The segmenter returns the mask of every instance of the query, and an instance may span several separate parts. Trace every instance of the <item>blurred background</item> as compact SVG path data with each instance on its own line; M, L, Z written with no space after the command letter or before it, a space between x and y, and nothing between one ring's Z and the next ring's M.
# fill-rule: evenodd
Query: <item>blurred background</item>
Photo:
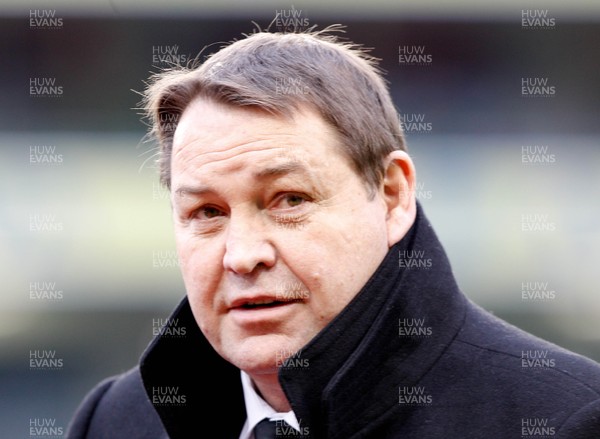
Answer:
M292 4L266 0L250 2L172 0L168 2L120 0L38 1L3 0L0 6L0 176L0 266L3 274L0 301L0 438L29 437L31 425L53 424L59 437L85 393L102 378L127 370L136 362L156 330L185 293L177 266L167 192L159 186L152 157L154 145L143 141L146 128L135 111L147 76L167 66L167 60L186 62L206 46L207 55L224 43L272 22L272 30L287 30L292 16L304 27L346 24L346 38L372 48L372 54L381 59L418 173L417 195L446 248L461 288L472 300L519 327L594 359L600 361L600 221L600 3L585 1L506 1L495 5L469 0L440 4L432 0L349 2L296 1Z

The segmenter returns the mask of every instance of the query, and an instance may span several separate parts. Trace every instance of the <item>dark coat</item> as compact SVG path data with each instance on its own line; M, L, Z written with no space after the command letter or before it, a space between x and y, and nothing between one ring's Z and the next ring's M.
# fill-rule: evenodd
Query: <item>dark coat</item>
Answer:
M446 439L543 437L600 439L600 365L515 328L474 305L458 289L442 246L419 206L417 220L407 235L391 250L367 284L348 306L294 357L280 367L279 379L304 432L311 438L345 439L356 438L441 438ZM67 438L100 438L121 439L150 438L238 438L246 416L239 370L222 359L212 348L195 323L187 300L182 300L162 335L154 339L143 355L138 367L102 382L84 399L69 428Z

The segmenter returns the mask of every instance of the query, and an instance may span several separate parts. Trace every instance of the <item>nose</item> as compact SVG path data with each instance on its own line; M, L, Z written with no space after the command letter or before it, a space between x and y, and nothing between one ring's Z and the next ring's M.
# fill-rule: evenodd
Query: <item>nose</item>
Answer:
M225 251L223 259L223 265L225 270L239 274L249 274L260 267L265 267L270 268L275 264L276 258L276 252L272 243L268 240L264 222L260 219L260 214L238 214L236 215L232 213L229 220L225 246Z

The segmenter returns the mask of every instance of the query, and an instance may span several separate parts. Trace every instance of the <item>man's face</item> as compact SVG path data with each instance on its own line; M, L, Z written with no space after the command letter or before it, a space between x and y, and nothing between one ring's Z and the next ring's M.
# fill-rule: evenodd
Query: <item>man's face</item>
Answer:
M227 106L197 98L184 111L175 134L172 159L172 200L176 241L184 281L193 313L200 328L211 344L222 357L251 375L275 373L283 358L302 348L343 309L364 285L380 263L388 250L385 203L379 194L370 199L366 186L339 150L335 131L312 111L297 112L292 120L272 116L259 110Z

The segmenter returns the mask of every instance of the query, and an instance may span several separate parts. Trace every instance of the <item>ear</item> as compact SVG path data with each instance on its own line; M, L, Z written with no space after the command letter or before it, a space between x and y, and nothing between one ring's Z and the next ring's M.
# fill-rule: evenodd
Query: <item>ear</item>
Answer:
M415 197L416 177L415 167L409 155L404 151L394 151L386 157L384 164L384 176L381 187L381 195L386 205L387 211L386 218L386 222L388 242L388 247L391 247L403 238L414 222L416 215L416 201Z

